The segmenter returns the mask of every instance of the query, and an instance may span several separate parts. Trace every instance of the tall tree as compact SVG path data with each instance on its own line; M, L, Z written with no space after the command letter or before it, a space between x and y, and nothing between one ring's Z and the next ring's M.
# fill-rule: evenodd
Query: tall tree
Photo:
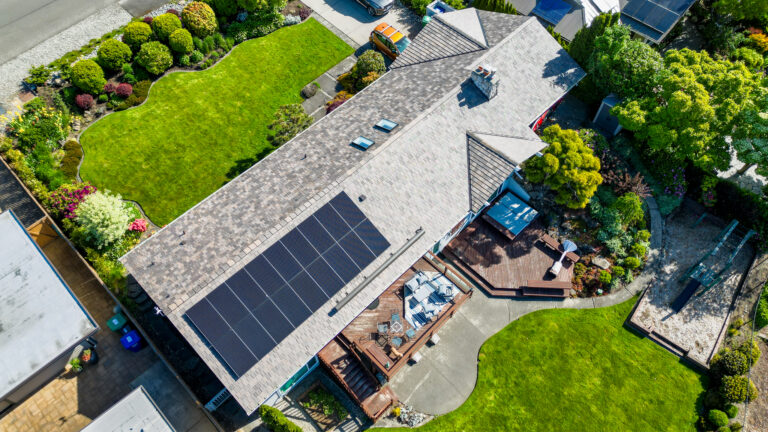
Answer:
M739 170L738 174L742 174L756 164L756 172L760 175L768 177L768 88L761 87L761 96L756 98L755 102L750 104L739 116L736 123L737 125L734 131L732 144L737 154L737 158L746 165Z
M687 159L703 169L727 169L730 162L729 146L725 137L731 134L736 118L748 103L759 84L759 77L751 72L741 63L734 64L726 60L714 60L705 51L699 52L684 49L668 51L665 57L665 70L661 72L658 86L651 95L638 99L628 100L613 109L623 127L635 133L636 137L647 144L650 151L667 158L681 162Z
M524 171L528 180L535 183L543 183L556 192L556 203L572 208L584 208L596 191L603 179L599 173L600 161L574 130L562 130L559 125L554 125L545 129L541 136L542 140L549 143L542 156L529 159L524 166Z
M768 1L764 0L720 0L714 5L719 12L730 15L739 20L753 20L768 20Z
M650 93L657 81L664 64L661 55L647 44L631 38L629 27L622 25L616 25L605 29L604 34L594 39L594 50L587 63L587 68L596 84L605 94L612 93L632 99L640 98Z
M605 33L606 29L617 24L620 16L619 12L612 14L601 14L594 18L590 26L581 28L575 35L568 48L568 52L581 66L586 67L588 61L593 52L594 48L595 39Z

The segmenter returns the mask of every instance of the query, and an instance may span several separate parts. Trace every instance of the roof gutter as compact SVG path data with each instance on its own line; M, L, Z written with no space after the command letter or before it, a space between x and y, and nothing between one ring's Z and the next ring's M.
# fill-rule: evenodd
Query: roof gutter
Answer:
M370 275L348 294L337 303L335 307L331 310L330 315L333 316L366 287L380 274L417 241L424 235L425 230L421 227L416 230L414 235L402 246L397 251L393 252L387 260L383 263Z

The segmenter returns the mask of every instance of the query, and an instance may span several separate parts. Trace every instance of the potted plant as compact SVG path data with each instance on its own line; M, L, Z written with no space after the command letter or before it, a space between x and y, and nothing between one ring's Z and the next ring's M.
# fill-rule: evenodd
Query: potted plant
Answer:
M80 357L80 360L84 363L90 365L96 364L98 361L98 356L95 350L96 349L90 348L92 349L87 349L83 351Z
M71 360L70 361L68 365L75 373L78 373L82 371L82 366L81 362L79 358L75 358Z

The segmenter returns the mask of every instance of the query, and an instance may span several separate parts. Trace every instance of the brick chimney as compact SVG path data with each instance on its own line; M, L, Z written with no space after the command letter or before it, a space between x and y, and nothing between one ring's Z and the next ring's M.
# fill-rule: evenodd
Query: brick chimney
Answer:
M475 86L487 97L488 101L497 95L499 84L499 80L494 67L487 65L481 65L471 72L471 79Z

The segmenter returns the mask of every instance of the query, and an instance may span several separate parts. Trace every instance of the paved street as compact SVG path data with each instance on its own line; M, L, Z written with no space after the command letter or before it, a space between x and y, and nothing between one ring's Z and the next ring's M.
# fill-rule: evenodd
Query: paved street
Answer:
M397 3L393 9L385 16L375 17L368 14L365 7L353 0L302 0L317 14L327 20L344 33L360 46L368 44L370 32L381 22L386 22L404 33L411 38L421 29L421 19L405 7Z

